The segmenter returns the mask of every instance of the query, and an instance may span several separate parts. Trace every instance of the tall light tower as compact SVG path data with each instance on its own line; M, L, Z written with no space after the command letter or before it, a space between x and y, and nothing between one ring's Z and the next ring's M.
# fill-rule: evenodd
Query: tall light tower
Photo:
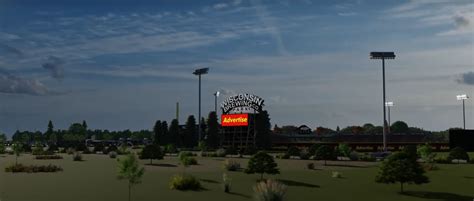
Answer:
M390 133L391 117L390 112L390 108L394 106L394 103L391 101L387 102L385 104L386 108L387 106L388 112L388 126L387 130L388 128L388 133Z
M383 150L384 152L387 151L386 140L387 127L386 116L385 104L386 100L385 83L385 59L395 59L395 55L394 52L370 52L370 59L381 59L382 61L382 68L383 88L383 103L382 101L383 109Z
M198 76L199 78L199 102L199 108L198 119L199 123L198 132L198 141L202 140L201 139L201 123L202 125L201 118L201 75L206 74L208 73L209 69L210 68L199 68L201 69L196 69L193 73L193 74Z
M217 117L217 99L220 94L220 93L221 92L217 91L213 94L215 97L215 111Z
M463 112L463 127L464 131L466 129L465 118L465 99L466 101L469 97L465 94L461 94L463 95L459 95L455 96L457 97L457 100L462 100Z

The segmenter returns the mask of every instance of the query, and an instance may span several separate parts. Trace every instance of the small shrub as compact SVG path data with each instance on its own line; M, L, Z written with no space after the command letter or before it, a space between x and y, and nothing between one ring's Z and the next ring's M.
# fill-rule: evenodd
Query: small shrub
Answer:
M440 164L449 164L452 162L446 158L442 157L434 159L434 162Z
M307 168L311 170L314 170L315 168L315 167L314 163L307 163Z
M181 161L184 166L196 165L198 164L196 159L192 157L186 157Z
M77 152L74 152L73 157L73 161L82 161L82 157L81 153Z
M96 144L93 149L93 153L102 152L103 152L105 148L104 149L104 145L99 143L100 144Z
M238 154L237 149L234 147L230 147L226 149L226 155L234 155Z
M45 160L58 159L62 159L63 157L59 155L38 155L34 157L36 158L35 159L41 160Z
M88 149L90 148L86 148L86 150L85 148L83 152L82 150L82 154L92 154L97 152L93 152Z
M184 158L189 157L191 157L195 155L191 152L187 151L181 151L178 156L178 157L180 161L184 160Z
M341 173L337 171L333 171L332 174L332 178L342 178L342 173Z
M300 159L303 160L307 160L311 157L310 156L308 152L301 152L300 155Z
M177 149L175 145L173 144L169 144L165 146L165 153L177 153Z
M450 161L457 159L458 161L461 160L467 160L465 161L469 162L469 156L466 151L462 148L461 147L457 147L453 149L452 149L449 154L448 159Z
M182 175L175 175L170 182L170 188L173 190L182 190L180 191L187 190L199 190L202 188L201 184L199 180L193 176L189 175L185 175L181 174Z
M228 171L238 171L240 168L240 163L236 162L238 161L226 159L223 164L224 169Z
M32 155L43 155L44 150L43 149L42 145L38 144L32 149Z
M226 150L222 148L218 149L217 149L215 153L216 153L217 157L225 157L226 155Z
M253 146L248 146L248 147L242 150L240 154L243 155L253 155L257 153L257 148Z
M287 153L280 153L282 154L278 154L276 157L276 158L281 159L289 159L290 157L291 156Z
M76 152L75 149L71 148L67 148L66 153L70 155L74 154Z
M55 172L64 170L60 167L55 165L50 164L48 165L33 165L27 166L20 164L16 164L18 165L13 165L5 167L5 172L19 173L20 172L30 173L45 172Z
M106 149L105 147L103 153L106 154L110 153L111 152L116 152L118 155L118 151L117 153L118 149L117 146L113 145L110 146L109 145Z
M227 175L226 173L223 173L223 186L224 192L228 193L230 192L231 184L231 180Z
M109 157L114 159L115 158L116 158L118 154L116 153L118 152L112 151L108 153Z
M286 193L287 187L283 184L274 180L270 179L269 180L260 182L253 188L256 200L261 201L282 201Z
M376 158L370 155L366 154L361 156L360 157L360 161L373 162L377 161L376 160Z
M359 153L355 152L357 151L352 151L349 155L350 160L353 161L358 161L359 159Z
M297 147L293 146L292 146L288 148L287 153L288 155L293 156L299 156L301 151Z

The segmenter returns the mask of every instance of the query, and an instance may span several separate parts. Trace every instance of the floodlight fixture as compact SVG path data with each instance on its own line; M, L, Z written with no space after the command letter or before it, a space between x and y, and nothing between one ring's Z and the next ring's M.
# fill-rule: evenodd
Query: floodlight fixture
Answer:
M193 73L194 75L198 75L207 74L209 70L209 68L199 68L201 69L196 69Z
M370 52L370 59L395 59L395 55L394 52Z
M456 96L457 100L465 100L469 98L466 94L461 94L463 95L458 95Z
M386 102L385 105L387 107L393 107L394 105L394 103L390 101L391 102Z

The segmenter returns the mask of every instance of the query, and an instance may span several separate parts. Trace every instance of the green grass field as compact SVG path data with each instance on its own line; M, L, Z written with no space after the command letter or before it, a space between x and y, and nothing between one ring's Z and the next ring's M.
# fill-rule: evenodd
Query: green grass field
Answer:
M378 163L356 162L330 162L331 166L324 167L321 162L315 161L289 160L277 160L282 174L264 177L277 179L288 185L286 200L293 201L304 200L332 201L336 200L359 201L367 200L400 201L416 200L423 201L472 201L474 197L474 165L470 164L450 165L439 165L440 170L432 171L428 173L431 183L423 185L406 185L407 194L399 194L399 184L388 185L375 183L374 178L378 171ZM8 164L13 164L15 159L12 155L0 156L0 201L80 201L127 200L127 182L116 180L117 161L105 155L83 155L84 162L73 162L71 155L63 155L64 159L58 160L36 160L30 155L22 155L18 161L24 164L53 164L60 165L65 171L57 173L4 173L4 167ZM142 183L134 187L131 200L160 200L164 201L173 200L179 201L222 200L228 201L239 200L253 200L252 187L259 175L250 175L240 172L232 172L228 173L232 181L231 193L227 194L223 192L221 184L223 171L221 167L223 158L198 158L199 165L186 168L179 166L177 158L168 157L164 160L154 161L155 166L145 165L146 171ZM205 190L183 192L169 189L168 183L173 175L183 172L189 173L201 179ZM332 171L340 171L343 175L342 179L331 178ZM315 162L317 170L308 170L305 165L310 162ZM245 166L248 159L235 159ZM141 161L143 165L149 161Z

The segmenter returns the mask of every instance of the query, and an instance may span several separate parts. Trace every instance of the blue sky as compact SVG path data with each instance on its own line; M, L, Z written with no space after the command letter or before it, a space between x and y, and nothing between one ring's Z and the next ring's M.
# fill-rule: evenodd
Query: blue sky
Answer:
M395 51L397 58L387 62L387 97L396 103L392 111L392 120L404 120L410 125L432 130L441 130L462 125L461 104L455 98L456 94L467 93L474 97L474 4L471 0L461 1L428 0L408 1L314 1L310 0L278 1L252 0L206 1L91 1L24 1L0 0L0 131L10 134L16 130L46 130L47 120L52 120L58 128L66 128L70 123L86 120L91 128L116 130L127 129L150 129L156 119L171 121L175 114L175 103L179 101L181 106L181 123L188 114L197 114L197 78L190 73L197 67L210 67L210 73L203 78L203 115L214 108L213 93L218 90L224 94L221 98L237 93L253 93L265 99L273 124L284 125L288 124L331 127L363 124L367 122L381 125L381 63L368 57L369 51ZM472 99L466 102L467 127L474 128L474 104Z

